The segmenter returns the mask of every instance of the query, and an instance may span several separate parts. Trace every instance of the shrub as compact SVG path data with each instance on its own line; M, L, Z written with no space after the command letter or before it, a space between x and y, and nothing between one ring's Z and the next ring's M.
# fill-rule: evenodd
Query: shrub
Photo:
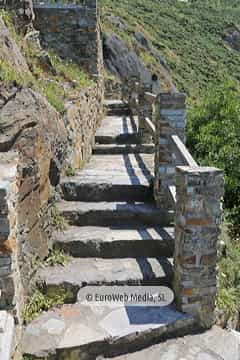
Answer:
M237 83L231 81L216 88L209 90L206 96L201 100L199 104L191 108L188 114L188 123L187 130L188 146L201 164L206 165L210 165L218 167L224 170L225 180L225 188L224 207L228 210L228 217L232 224L232 230L236 237L240 229L239 225L240 221L240 169L239 165L240 153L240 97L240 92Z

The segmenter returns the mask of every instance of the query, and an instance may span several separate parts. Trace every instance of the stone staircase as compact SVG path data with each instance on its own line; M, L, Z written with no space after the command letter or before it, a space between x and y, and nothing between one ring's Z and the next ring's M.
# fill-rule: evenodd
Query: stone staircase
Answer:
M166 338L189 332L194 325L194 320L191 316L178 312L173 305L166 307L130 307L120 306L112 307L106 306L83 305L78 302L78 293L81 288L90 285L122 285L166 285L171 287L172 273L172 260L174 244L174 229L172 225L173 212L156 208L152 198L152 181L154 157L154 144L138 144L137 121L131 114L127 106L119 101L108 101L107 105L108 113L96 134L96 145L89 163L72 177L66 177L61 180L62 199L58 204L58 210L67 220L70 226L63 232L56 232L53 239L54 247L70 254L71 259L64 267L58 266L41 269L38 274L39 280L46 292L64 288L68 292L67 304L43 314L26 327L23 343L25 353L40 358L63 359L95 359L99 356L111 357L144 348Z

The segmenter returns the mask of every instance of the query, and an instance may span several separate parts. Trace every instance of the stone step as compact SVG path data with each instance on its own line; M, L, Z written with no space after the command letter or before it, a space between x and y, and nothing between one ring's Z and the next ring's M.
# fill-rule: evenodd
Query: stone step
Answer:
M70 201L146 201L151 199L153 191L150 187L153 176L153 157L149 154L128 154L126 155L94 155L84 169L77 173L72 177L66 177L61 180L61 185L64 199Z
M139 144L139 137L137 133L133 133L125 134L124 133L115 135L98 135L96 132L95 139L96 144L115 144L124 145L129 144L127 145L135 144Z
M73 258L64 266L60 266L46 267L39 270L37 274L37 278L44 292L54 291L60 287L66 288L68 291L68 295L67 302L75 303L77 299L77 294L80 289L87 285L160 285L165 285L170 286L173 272L172 267L172 260L164 257L160 257L158 258L123 258L108 259L96 258Z
M106 109L107 115L112 116L116 115L121 116L127 116L131 114L131 113L130 109L126 106L127 107L122 107L108 108Z
M172 257L174 248L174 227L168 228L142 226L120 225L121 226L103 227L86 226L80 227L69 227L65 232L55 232L53 239L54 248L60 249L74 257L94 257L109 258L148 257L163 256Z
M93 154L96 155L103 155L124 154L137 154L141 153L154 154L155 150L155 148L154 144L131 144L127 145L109 144L98 144L94 146L93 150Z
M79 304L73 305L65 305L42 314L42 315L27 326L23 338L23 352L36 358L53 359L51 358L64 359L96 359L102 356L113 356L135 351L145 348L153 344L159 343L167 338L192 332L194 327L194 320L191 316L178 312L172 306L164 307L131 307L119 306L115 307L103 306L99 307Z
M108 114L111 115L120 114L118 115L129 114L131 113L129 106L125 103L120 100L105 100L104 103L104 107L105 107Z
M115 178L111 176L100 179L96 174L96 178L94 180L94 176L90 176L82 180L80 177L68 178L64 178L61 182L62 198L67 201L86 201L90 202L111 201L148 201L152 199L152 189L148 183L148 185L138 184L130 184L128 179L118 176Z
M95 142L99 144L139 144L139 137L137 133L138 131L138 122L137 118L132 116L126 115L116 115L114 116L106 116L102 121L101 125L97 130L95 138Z
M112 109L117 108L125 108L125 107L129 108L128 104L124 102L120 99L105 99L103 103L104 107L108 109L108 108Z
M173 221L174 212L162 209L157 209L153 203L142 203L134 202L136 203L114 202L76 202L60 201L57 205L58 210L66 219L69 225L86 226L102 226L121 225L125 224L136 225L144 225L170 226Z
M61 182L64 199L70 201L149 201L152 197L152 190L150 186L152 182L153 174L153 156L149 154L122 154L120 155L94 155L82 171L77 172L75 176L63 178Z
M163 343L152 346L133 353L111 358L113 357L106 357L100 359L102 360L157 360L177 360L181 359L204 360L239 360L240 348L240 341L234 335L232 331L227 331L217 326L213 326L210 330L195 332L186 336L167 340Z

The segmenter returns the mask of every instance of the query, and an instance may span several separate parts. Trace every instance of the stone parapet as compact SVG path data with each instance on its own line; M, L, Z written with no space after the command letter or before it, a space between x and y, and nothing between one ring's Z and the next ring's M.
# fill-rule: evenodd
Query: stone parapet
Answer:
M174 279L174 287L176 299L179 309L190 314L195 315L202 327L210 327L214 321L214 314L217 278L216 266L217 258L217 243L220 232L221 214L221 201L224 186L223 173L219 169L207 167L184 167L177 167L176 178L176 204L175 227Z

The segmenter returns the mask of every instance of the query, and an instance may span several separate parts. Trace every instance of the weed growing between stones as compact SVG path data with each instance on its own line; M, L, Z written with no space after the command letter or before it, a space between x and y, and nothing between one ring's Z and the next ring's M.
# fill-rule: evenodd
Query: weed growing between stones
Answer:
M67 229L68 225L68 223L66 219L64 217L58 210L56 207L57 206L53 206L51 210L50 217L51 215L51 225L57 230L63 231Z
M66 168L65 173L67 177L71 177L76 175L76 170L70 165Z
M47 266L52 266L59 265L64 266L69 262L70 258L67 254L62 251L57 249L53 249L50 253L48 257L44 262L44 265Z
M66 299L69 298L69 291L64 288L59 287L61 288L55 288L54 291L45 294L38 289L36 289L28 300L24 308L23 313L23 319L25 324L29 323L30 322L37 317L44 311L48 311L50 309L54 307L60 306L64 304Z

